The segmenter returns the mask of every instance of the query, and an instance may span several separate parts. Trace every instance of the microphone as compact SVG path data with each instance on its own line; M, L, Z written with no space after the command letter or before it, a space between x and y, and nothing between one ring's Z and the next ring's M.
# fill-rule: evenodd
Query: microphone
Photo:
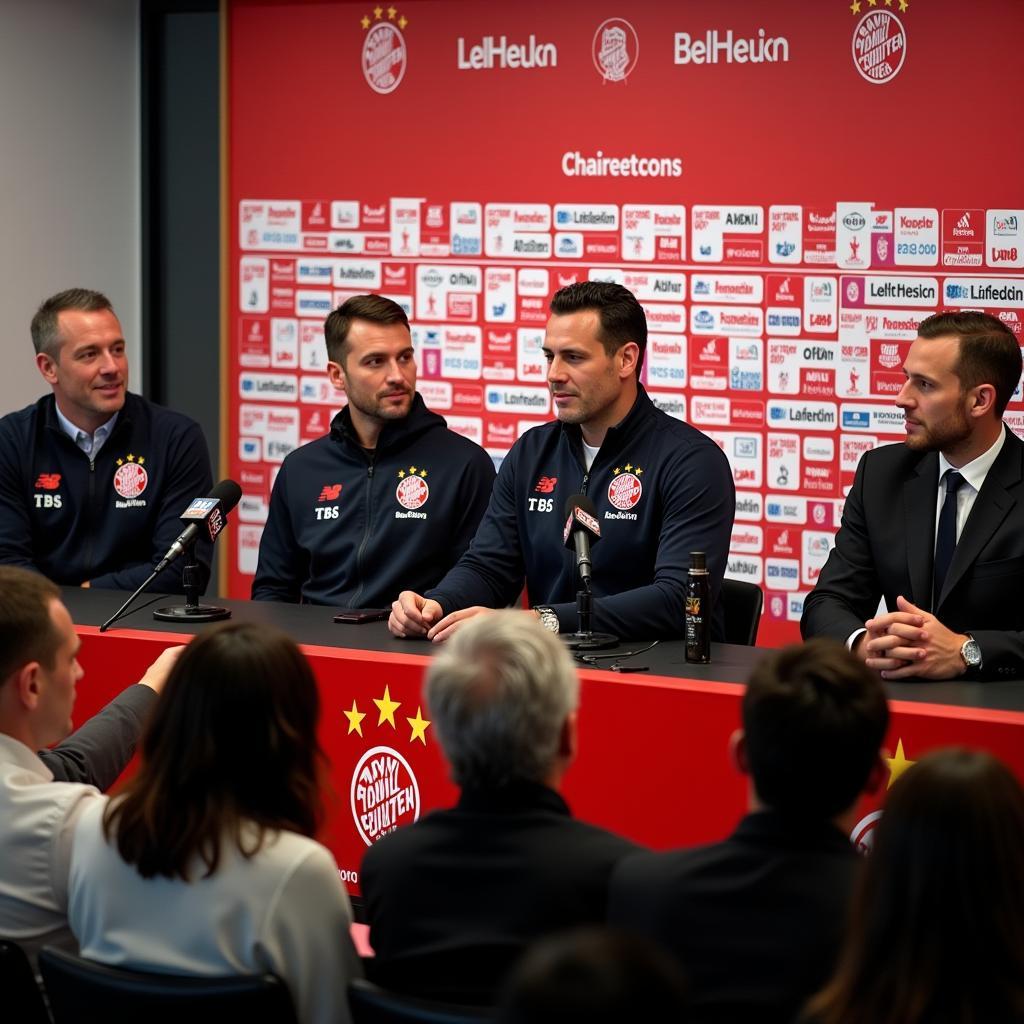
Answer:
M595 507L587 496L580 494L569 496L565 505L566 520L563 535L564 545L571 550L575 550L577 568L584 587L589 591L592 572L592 566L590 554L591 545L601 539L600 526Z
M612 634L596 633L591 630L592 601L591 584L592 573L591 548L601 537L600 525L594 503L585 495L578 494L568 497L565 506L566 520L563 533L563 542L568 549L574 550L581 588L577 593L578 629L573 634L561 634L560 638L570 650L582 651L599 649L616 645L619 639Z
M188 524L173 543L153 571L158 574L179 557L205 532L212 543L226 524L226 516L237 506L242 494L241 486L233 480L225 479L215 485L208 496L194 499L179 518Z

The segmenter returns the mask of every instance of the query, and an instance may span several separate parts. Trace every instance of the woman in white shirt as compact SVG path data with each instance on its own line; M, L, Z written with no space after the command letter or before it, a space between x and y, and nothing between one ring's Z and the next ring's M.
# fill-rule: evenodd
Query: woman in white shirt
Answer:
M81 814L74 834L68 917L83 956L115 966L196 975L275 973L287 983L302 1024L343 1024L348 1021L346 982L361 971L349 934L351 908L331 853L312 838L323 816L320 781L324 757L316 736L320 697L310 667L291 638L264 625L232 624L212 630L189 644L171 672L141 743L141 766L120 795Z

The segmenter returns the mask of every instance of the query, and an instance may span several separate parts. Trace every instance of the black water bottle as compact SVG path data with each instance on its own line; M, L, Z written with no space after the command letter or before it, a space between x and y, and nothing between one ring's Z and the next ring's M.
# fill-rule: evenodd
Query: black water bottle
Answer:
M686 662L691 663L706 664L710 662L711 602L709 574L706 565L706 557L704 552L690 552L690 565L687 578L685 600L685 628Z

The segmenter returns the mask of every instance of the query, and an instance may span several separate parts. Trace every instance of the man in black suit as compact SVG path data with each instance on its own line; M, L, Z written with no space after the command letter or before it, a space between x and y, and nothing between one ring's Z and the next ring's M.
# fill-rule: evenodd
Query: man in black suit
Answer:
M771 653L755 668L742 701L742 727L730 740L730 755L738 770L750 776L750 812L725 842L689 850L627 857L614 872L608 915L611 925L649 935L678 957L690 981L692 1006L686 1020L706 1024L789 1024L803 1003L829 977L837 955L858 859L850 839L860 792L875 790L886 772L879 752L889 719L882 681L833 640L819 639Z
M1019 598L1024 575L1024 444L1002 423L1002 415L1021 377L1021 354L1016 337L998 318L980 312L939 313L924 320L903 364L906 381L895 402L905 415L906 442L869 451L861 458L833 549L812 592L805 601L801 627L804 637L826 635L842 640L884 678L1017 678L1024 675L1024 603ZM888 611L875 615L880 597Z
M508 968L533 940L568 927L604 922L608 879L617 861L639 848L625 839L573 819L557 788L577 749L576 716L579 686L574 666L561 642L527 612L504 610L468 621L444 646L428 669L425 696L454 781L462 789L458 804L391 833L370 849L362 862L361 883L375 956L368 970L384 986L438 999L483 1004L492 1002Z

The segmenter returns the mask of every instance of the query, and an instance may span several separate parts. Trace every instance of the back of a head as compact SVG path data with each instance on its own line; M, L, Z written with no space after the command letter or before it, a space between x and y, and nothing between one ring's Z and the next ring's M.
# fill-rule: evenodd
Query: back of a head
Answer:
M927 755L901 775L890 792L854 906L847 943L836 977L819 999L825 1021L868 1022L883 1018L914 1024L982 1024L1024 1019L1024 788L1004 765L987 753L950 748Z
M51 668L60 640L50 614L50 607L53 601L59 600L60 591L53 583L39 574L15 566L0 566L0 685L12 674L30 661L36 661Z
M985 752L954 748L929 754L906 771L891 789L876 833L866 881L885 927L885 935L895 940L903 922L913 922L913 932L903 931L909 942L922 942L921 950L935 967L942 958L954 975L959 965L982 959L998 976L1000 960L1018 981L1018 993L1024 1001L1024 787L1000 761ZM929 937L912 934L924 929Z
M286 829L312 836L322 815L319 788L321 753L316 733L320 697L308 662L287 634L266 625L230 624L214 628L191 642L174 665L142 739L140 769L128 786L126 795L108 811L108 834L115 834L122 857L147 877L155 874L185 877L193 858L200 855L210 873L216 868L222 835L237 841L249 822L263 829Z
M742 702L742 716L751 775L759 801L777 810L796 816L829 819L847 810L864 788L878 756L888 724L888 707L881 679L836 641L819 638L767 654L754 669Z
M454 781L461 787L490 789L521 780L544 782L557 759L561 730L568 715L577 707L579 684L574 666L562 643L530 615L521 611L504 610L473 618L447 641L428 669L425 691L437 734L450 765Z
M680 967L665 951L643 936L596 929L588 929L549 938L530 948L509 980L497 1014L497 1024L560 1024L565 1021L585 1021L589 1024L618 1024L622 1021L685 1023L687 989Z

